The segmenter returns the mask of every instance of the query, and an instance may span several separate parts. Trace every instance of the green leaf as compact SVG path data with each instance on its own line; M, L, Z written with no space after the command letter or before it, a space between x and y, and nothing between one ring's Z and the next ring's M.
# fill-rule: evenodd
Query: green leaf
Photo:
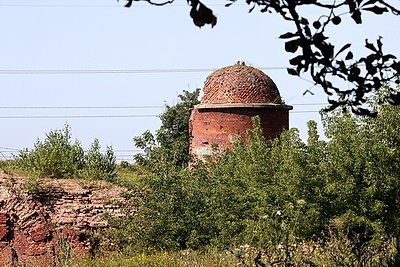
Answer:
M349 51L345 58L345 60L349 60L353 59L353 53L350 51Z
M299 65L303 59L303 55L300 55L295 57L291 59L290 59L289 63L292 65Z
M308 25L309 23L307 19L303 17L300 19L300 23L304 25Z
M400 74L400 62L395 62L391 64L391 67L396 71L397 71L398 74Z
M359 11L358 9L354 11L351 16L356 23L358 24L362 24L362 21L360 9Z
M294 69L290 68L287 69L287 70L289 74L295 76L299 76L298 72Z
M133 0L126 0L128 1L125 6L126 7L128 8L132 6Z
M298 36L298 33L286 32L288 33L283 34L278 37L281 39L287 39L292 38Z
M291 52L292 53L296 52L299 46L300 40L301 39L294 39L296 40L289 41L285 43L285 49L287 52Z
M375 52L379 52L378 51L373 44L368 42L368 39L366 39L365 42L365 44L366 42L365 47Z
M380 15L386 12L388 12L388 9L386 7L382 7L374 6L373 7L365 8L362 9L368 11L369 11L374 13L378 15Z
M336 54L335 57L337 56L345 50L349 48L351 45L351 43L348 43L342 47Z

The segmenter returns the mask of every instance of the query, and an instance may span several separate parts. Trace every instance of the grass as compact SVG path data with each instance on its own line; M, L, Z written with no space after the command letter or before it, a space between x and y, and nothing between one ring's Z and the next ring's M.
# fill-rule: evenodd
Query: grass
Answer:
M142 175L148 174L146 170L139 166L128 164L130 165L117 165L116 172L117 172L117 176L113 182L115 184L129 188L133 184L135 184L139 177L144 176ZM13 160L0 160L0 170L7 174L11 174L20 176L29 177L35 177L32 173L16 168ZM95 180L86 178L88 181L88 183L96 181ZM84 178L80 180L86 180Z
M125 256L121 253L111 253L108 255L103 257L87 258L76 262L71 266L90 267L92 266L97 267L129 267L159 267L163 266L174 267L216 267L233 266L239 263L238 259L229 254L224 251L219 251L221 252L214 251L206 253L189 250L185 250L177 252L157 251L146 253L141 253Z
M127 165L121 164L116 167L117 174L116 178L114 182L115 184L129 188L131 185L136 183L140 177L144 176L145 175L149 173L142 167L137 165L130 165L132 164Z
M256 265L258 250L248 245L243 245L233 249L214 249L206 252L202 251L189 250L171 251L149 251L146 253L139 253L134 251L130 253L112 252L98 253L95 257L82 259L74 262L68 266L95 267L115 267L119 266L126 267L210 267L241 266L311 266L362 266L366 267L385 266L394 266L394 251L390 241L382 251L372 254L363 260L356 260L346 245L342 243L331 246L327 244L324 245L312 243L302 245L293 250L291 254L291 260L285 257L279 252L279 248L274 248L275 252L269 255L264 253L260 254L259 260ZM303 250L308 247L307 251Z

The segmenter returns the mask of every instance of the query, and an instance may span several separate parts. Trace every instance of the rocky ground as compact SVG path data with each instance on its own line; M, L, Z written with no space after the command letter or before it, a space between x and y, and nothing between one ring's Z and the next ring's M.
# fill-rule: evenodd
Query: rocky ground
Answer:
M33 262L41 262L49 264L53 264L66 253L82 254L90 252L94 245L88 235L88 230L107 227L107 223L101 215L108 213L113 216L122 216L118 202L124 201L120 194L127 189L100 181L92 182L86 182L82 180L66 179L40 179L40 185L27 178L9 175L0 171L0 266L5 266L15 264L29 265ZM35 191L31 189L35 185Z

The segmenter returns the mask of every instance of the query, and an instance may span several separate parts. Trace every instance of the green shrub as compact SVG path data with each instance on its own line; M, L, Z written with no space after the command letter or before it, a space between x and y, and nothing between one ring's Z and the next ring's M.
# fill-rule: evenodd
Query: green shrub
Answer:
M42 186L40 182L37 178L31 177L24 182L22 188L29 194L37 194L43 192L43 190Z
M90 178L109 181L109 182L113 182L116 176L116 160L112 148L108 146L105 154L102 154L100 150L101 148L98 139L95 139L85 156L85 175Z
M86 154L81 146L80 142L76 140L73 143L71 139L70 127L66 124L63 130L54 130L46 134L46 138L42 141L38 139L34 145L33 150L24 149L15 157L14 164L16 168L30 174L39 177L64 178L81 177L95 179L101 179L109 181L113 181L116 175L116 160L112 148L108 146L105 154L101 154L99 142L96 138Z
M121 161L120 163L120 167L123 169L128 169L129 168L131 164L128 163L130 162L125 161Z
M40 142L39 138L34 145L34 149L30 151L28 149L22 150L16 158L16 163L19 168L23 170L34 174L40 177L62 178L67 177L75 177L84 167L84 152L78 140L72 143L71 139L70 126L65 125L64 129L51 131L47 134L45 140Z
M7 174L11 174L11 173L13 166L14 165L12 160L0 160L0 170Z

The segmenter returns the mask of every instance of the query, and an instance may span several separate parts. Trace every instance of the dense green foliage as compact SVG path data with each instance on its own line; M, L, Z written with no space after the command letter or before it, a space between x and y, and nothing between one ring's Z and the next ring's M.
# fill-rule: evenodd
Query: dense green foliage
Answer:
M98 140L99 139L95 139L85 156L84 166L85 166L84 170L87 177L91 177L106 180L112 182L116 175L116 159L113 152L112 147L108 146L104 155L100 152L101 147Z
M115 178L116 160L112 148L108 146L105 154L101 154L99 142L96 138L86 154L78 141L72 142L71 138L70 127L66 124L63 130L53 130L46 134L46 138L42 141L38 139L34 145L33 150L23 149L15 158L14 165L21 170L39 177L62 178L82 177L96 179L102 179L110 181Z
M293 263L300 259L295 259L296 249L312 250L317 247L324 249L336 249L335 255L328 259L334 265L361 265L366 262L383 263L395 266L399 258L400 216L398 207L400 200L400 132L399 106L381 106L378 118L357 117L339 113L324 115L323 122L328 141L319 140L315 122L309 122L309 137L306 143L301 140L296 129L284 132L279 139L265 141L256 120L254 129L248 132L248 146L236 141L233 149L212 158L206 163L200 162L191 170L186 168L162 173L158 172L141 179L137 189L131 196L131 206L127 206L127 218L111 220L114 228L107 233L114 246L121 249L127 246L138 246L143 248L176 249L198 248L247 244L269 256L263 261ZM315 258L301 259L317 264L319 260ZM169 162L160 160L159 164L167 168ZM139 207L135 214L131 211ZM299 246L306 243L306 248Z
M161 164L167 162L171 168L178 167L176 168L186 167L190 159L188 152L189 150L189 142L188 123L190 115L190 109L194 107L194 105L199 104L199 99L200 89L197 89L193 92L189 92L184 90L182 94L178 95L180 101L176 105L172 106L166 105L165 110L160 116L161 122L161 127L154 135L149 131L147 131L140 136L134 138L135 146L144 150L144 154L138 154L134 157L137 163L146 166L154 172L165 172L165 164Z

